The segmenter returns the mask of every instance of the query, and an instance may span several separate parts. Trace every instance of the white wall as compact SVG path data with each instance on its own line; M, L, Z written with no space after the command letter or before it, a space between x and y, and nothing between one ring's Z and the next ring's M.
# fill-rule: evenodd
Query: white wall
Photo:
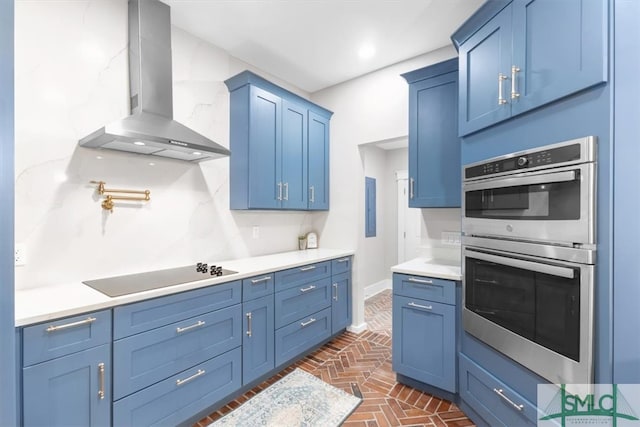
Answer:
M200 261L213 262L232 258L297 249L297 236L310 229L314 217L322 214L263 212L233 212L229 211L228 159L215 160L195 165L172 160L104 150L100 151L78 147L77 140L105 124L128 115L127 32L127 0L20 1L16 3L15 45L16 49L16 165L15 240L26 247L26 266L16 267L16 288L27 288L191 264ZM250 66L179 29L172 28L175 119L229 147L229 96L223 81ZM91 180L103 180L112 188L147 189L151 191L151 202L116 207L113 213L103 211ZM303 96L309 95L255 68L259 74ZM253 225L260 226L260 239L251 239Z
M370 280L380 281L386 277L386 272L375 280L368 273L371 264L362 247L364 232L364 197L360 196L364 188L364 171L357 146L367 143L402 137L408 135L408 86L400 74L455 57L457 52L450 46L380 70L312 94L312 100L335 112L331 124L331 210L313 223L321 232L324 244L333 247L347 247L356 249L353 275L354 325L364 324L364 288Z

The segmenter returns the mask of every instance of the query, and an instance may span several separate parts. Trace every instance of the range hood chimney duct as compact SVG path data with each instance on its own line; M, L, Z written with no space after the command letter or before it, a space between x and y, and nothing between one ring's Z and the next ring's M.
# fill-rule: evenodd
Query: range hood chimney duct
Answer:
M111 149L166 157L193 162L198 162L230 155L230 151L200 134L173 120L171 40L170 7L158 0L129 0L129 79L131 115L107 125L80 140L79 145L85 147Z

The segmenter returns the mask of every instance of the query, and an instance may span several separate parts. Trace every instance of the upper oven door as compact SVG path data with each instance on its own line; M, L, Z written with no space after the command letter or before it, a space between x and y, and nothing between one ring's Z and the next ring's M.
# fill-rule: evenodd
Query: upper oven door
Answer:
M563 244L572 244L595 245L595 165L590 163L565 167L521 173L492 178L464 182L463 211L464 215L463 232L467 235L503 237L522 240L552 242Z

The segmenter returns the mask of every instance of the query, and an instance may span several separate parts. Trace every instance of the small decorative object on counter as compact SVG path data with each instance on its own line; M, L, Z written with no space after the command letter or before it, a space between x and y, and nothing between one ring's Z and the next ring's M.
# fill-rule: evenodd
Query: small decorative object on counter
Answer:
M306 235L300 235L302 236L298 236L298 246L299 250L305 250L307 247L307 242Z
M306 236L306 245L307 249L318 248L318 237L316 233L314 232L308 232Z

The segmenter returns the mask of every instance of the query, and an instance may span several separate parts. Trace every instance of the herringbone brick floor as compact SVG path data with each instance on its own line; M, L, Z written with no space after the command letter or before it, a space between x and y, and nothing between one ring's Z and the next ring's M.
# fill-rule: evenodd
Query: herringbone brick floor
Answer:
M424 426L451 427L473 426L472 422L454 404L396 382L391 363L391 291L387 290L368 299L365 304L365 319L369 329L359 334L347 332L337 337L306 357L198 422L194 427L204 427L239 406L250 398L298 367L322 379L326 382L351 393L351 383L357 383L364 399L359 407L348 418L342 426L350 427Z

